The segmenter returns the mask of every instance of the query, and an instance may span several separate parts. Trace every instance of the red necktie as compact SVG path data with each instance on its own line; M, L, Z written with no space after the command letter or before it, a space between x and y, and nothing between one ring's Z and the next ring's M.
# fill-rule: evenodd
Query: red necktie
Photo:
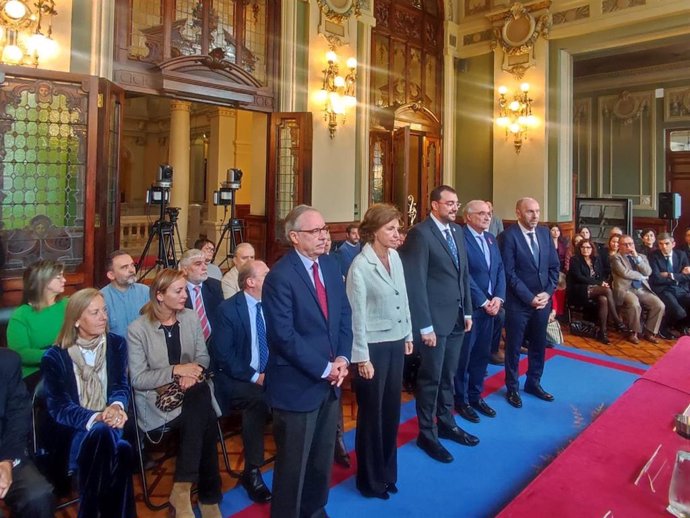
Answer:
M326 319L328 318L327 294L324 286L319 276L319 266L317 262L312 263L312 269L313 275L317 298L320 307Z
M200 286L194 286L195 296L195 309L200 321L202 328L203 333L205 340L209 340L208 339L211 333L210 325L206 314L204 306L203 299L200 292Z

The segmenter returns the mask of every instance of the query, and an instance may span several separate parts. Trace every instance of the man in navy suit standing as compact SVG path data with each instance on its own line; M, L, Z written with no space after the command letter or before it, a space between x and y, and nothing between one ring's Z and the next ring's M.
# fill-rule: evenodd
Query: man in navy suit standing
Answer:
M472 318L472 330L465 334L458 368L455 378L455 407L461 417L472 422L480 422L478 412L488 417L495 417L496 413L481 397L486 369L489 361L494 332L503 327L504 315L503 305L506 295L505 274L499 248L495 236L487 231L491 222L491 209L488 203L480 200L472 200L464 207L464 218L467 225L463 228L467 253L473 309Z
M250 261L239 268L238 282L241 290L218 307L213 340L209 348L216 374L214 382L216 396L223 412L229 409L238 409L242 411L242 437L245 455L245 466L240 481L251 500L262 504L271 500L271 493L263 481L260 469L264 462L264 429L268 413L263 390L265 371L269 355L266 327L262 309L262 289L264 280L269 271L264 261Z
M285 222L285 236L294 248L275 264L266 278L263 289L263 306L267 327L270 351L266 374L266 401L273 410L273 429L277 450L273 481L272 518L325 518L339 409L340 385L347 374L352 345L351 311L337 259L324 254L329 230L319 212L308 205L298 205L287 215Z
M411 228L399 252L403 262L414 335L420 351L421 362L418 374L416 396L416 407L419 424L418 446L433 459L446 463L452 462L454 458L440 442L439 437L469 446L478 445L479 439L459 428L453 415L453 378L456 373L464 334L472 328L472 306L469 274L462 228L455 221L460 204L455 189L443 184L430 193L431 209L430 217Z
M179 262L179 269L184 273L187 280L187 299L184 306L196 312L200 320L207 345L211 338L217 308L224 300L220 281L209 277L205 254L201 250L191 249L184 252Z
M507 401L516 408L521 408L522 402L519 392L519 369L520 349L524 342L529 342L527 379L524 387L525 391L545 401L553 401L554 397L542 388L541 383L545 359L546 330L552 305L551 297L558 283L559 271L558 255L552 244L547 227L538 227L540 216L539 202L531 198L522 198L516 202L517 223L510 226L502 233L499 243L505 270L507 289L505 308L506 348L505 370L506 374Z

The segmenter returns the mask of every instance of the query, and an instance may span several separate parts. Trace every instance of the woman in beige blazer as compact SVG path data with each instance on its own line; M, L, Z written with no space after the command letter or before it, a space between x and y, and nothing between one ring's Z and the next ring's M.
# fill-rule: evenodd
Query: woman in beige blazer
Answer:
M210 362L199 318L193 310L185 309L186 294L186 280L181 271L165 269L158 273L150 288L150 301L141 309L142 315L128 327L128 354L131 385L134 389L139 420L138 425L155 442L168 429L180 429L180 437L173 486L169 501L175 512L176 518L194 518L190 497L191 484L197 483L202 518L220 518L219 503L222 497L216 445L217 437L217 414L209 383L205 381L203 374ZM157 390L167 385L176 380L184 391L182 406L165 413L156 407Z
M346 288L352 311L353 343L351 360L357 367L354 384L358 406L356 441L357 467L357 487L363 496L389 499L389 493L397 493L397 436L400 414L402 378L404 355L412 352L411 321L404 275L402 264L395 249L398 245L401 214L393 205L375 204L368 209L359 227L365 245L353 261L348 273Z

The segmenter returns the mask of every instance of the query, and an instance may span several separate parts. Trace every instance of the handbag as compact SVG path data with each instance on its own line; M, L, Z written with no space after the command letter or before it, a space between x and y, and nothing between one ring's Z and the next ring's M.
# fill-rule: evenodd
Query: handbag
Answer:
M156 389L157 395L155 403L156 407L163 412L169 412L174 410L181 406L184 399L185 393L180 384L180 376L174 376L173 381ZM205 382L213 377L213 373L208 370L204 370L199 377L199 382Z
M560 323L556 320L548 323L546 332L547 338L547 343L557 345L564 344L564 339L560 325Z
M571 333L575 336L579 336L589 338L596 338L598 331L598 327L594 323L582 320L575 320L570 322L570 329Z

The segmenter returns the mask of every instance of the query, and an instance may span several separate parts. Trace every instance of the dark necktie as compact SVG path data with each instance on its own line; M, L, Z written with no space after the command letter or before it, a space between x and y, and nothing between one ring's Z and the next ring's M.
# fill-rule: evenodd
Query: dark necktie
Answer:
M487 242L486 242L484 233L476 236L479 240L480 246L484 255L485 261L490 272L491 267L490 260L490 255ZM490 278L489 280L488 289L488 293L492 294L492 284Z
M627 257L631 267L634 271L638 271L636 262L632 256L628 255ZM642 286L642 282L639 280L632 280L631 283L631 287L634 289L640 289Z
M530 247L532 255L536 265L538 266L539 264L539 250L538 245L535 238L535 232L531 231L532 232L528 232L528 234L530 241Z
M668 273L673 273L673 267L672 260L672 256L668 255L670 256L666 256L667 268Z
M451 252L451 256L453 260L455 267L459 268L458 250L455 242L452 235L450 229L445 229L445 237Z
M328 310L327 297L326 290L319 276L319 266L317 262L312 263L312 270L314 283L318 302L322 312L325 318L328 319Z
M259 350L259 373L264 373L267 364L269 351L268 352L267 336L265 322L262 315L261 307L261 302L258 302L256 306L256 320L257 338Z

